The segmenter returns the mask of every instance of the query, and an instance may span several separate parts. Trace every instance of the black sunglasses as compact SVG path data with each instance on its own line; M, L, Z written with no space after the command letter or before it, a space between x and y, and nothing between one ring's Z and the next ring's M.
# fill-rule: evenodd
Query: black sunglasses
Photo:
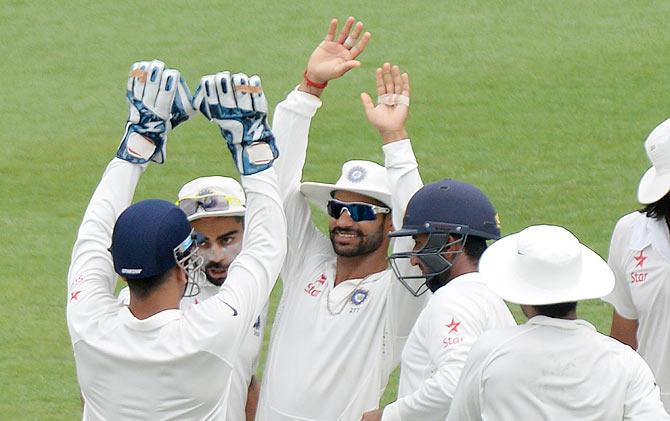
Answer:
M339 219L342 213L346 209L350 216L355 222L375 220L377 214L387 214L391 212L390 208L378 206L366 203L354 202L342 202L334 199L327 201L327 209L328 213L332 218Z

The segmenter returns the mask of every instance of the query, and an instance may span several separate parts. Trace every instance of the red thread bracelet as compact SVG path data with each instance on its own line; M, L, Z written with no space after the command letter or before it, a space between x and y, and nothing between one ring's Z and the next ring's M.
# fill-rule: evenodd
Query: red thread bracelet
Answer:
M310 80L307 76L307 70L305 70L303 76L305 81L307 85L318 89L323 89L327 87L328 83L327 81L323 83L317 83Z

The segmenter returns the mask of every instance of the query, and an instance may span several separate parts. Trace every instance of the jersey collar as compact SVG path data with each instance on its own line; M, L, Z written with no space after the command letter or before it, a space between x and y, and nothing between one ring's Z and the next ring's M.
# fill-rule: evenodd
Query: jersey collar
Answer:
M634 228L631 238L630 245L630 250L639 251L650 245L666 259L670 261L670 233L667 225L664 220L659 220L654 218L644 217L638 221Z
M132 329L142 331L147 331L157 329L169 323L182 317L182 311L178 309L164 310L144 320L137 319L130 311L127 307L123 307L120 314L123 320L124 324Z
M541 315L539 315L529 319L526 323L529 325L535 325L557 327L557 328L573 330L574 329L578 329L582 327L586 327L591 330L596 331L596 328L590 323L584 320L580 319L571 320L567 319L553 318Z

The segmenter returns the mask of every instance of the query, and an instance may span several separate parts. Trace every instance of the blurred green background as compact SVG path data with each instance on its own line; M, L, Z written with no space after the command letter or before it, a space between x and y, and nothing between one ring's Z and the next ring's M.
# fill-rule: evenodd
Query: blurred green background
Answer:
M668 79L670 33L667 28L670 3L658 1L396 1L265 2L193 1L45 1L1 0L0 4L0 74L3 90L0 94L0 190L2 197L0 236L7 247L0 255L0 378L0 419L77 419L80 405L71 347L65 324L66 275L71 248L81 216L107 162L113 157L127 117L125 86L129 65L136 60L158 58L181 70L193 90L201 75L226 70L260 74L273 107L300 81L309 54L320 41L331 18L355 15L373 35L359 69L330 84L323 97L324 105L312 123L308 161L303 175L306 180L335 181L343 161L356 157L383 162L379 138L367 124L358 97L361 91L374 92L374 68L390 60L411 74L412 102L409 128L424 181L450 177L473 183L486 192L500 211L504 233L512 233L532 223L563 224L604 257L616 218L636 208L636 184L648 164L642 144L649 131L669 114ZM151 166L142 178L135 200L151 197L173 199L180 185L196 176L236 173L216 128L200 117L171 133L167 164ZM612 308L598 300L582 304L580 314L607 333ZM383 402L394 399L397 379L393 377ZM316 219L323 228L325 220L320 214Z

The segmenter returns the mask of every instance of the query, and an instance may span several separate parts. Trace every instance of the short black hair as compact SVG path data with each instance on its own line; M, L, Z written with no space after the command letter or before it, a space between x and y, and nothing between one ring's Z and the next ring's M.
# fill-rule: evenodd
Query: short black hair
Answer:
M567 316L571 313L576 311L577 306L577 302L566 302L562 303L553 304L545 305L539 305L533 306L537 311L539 315L554 318L562 318Z
M638 211L645 214L647 217L655 219L660 220L666 219L666 217L670 216L670 193L653 203L645 205L640 209Z
M469 257L475 262L478 262L484 252L487 248L486 239L476 236L467 236L465 243L463 247L464 253Z
M137 279L125 279L127 283L131 293L141 299L145 299L152 293L164 284L166 283L169 278L171 272L174 268L174 267L158 275L152 277Z

